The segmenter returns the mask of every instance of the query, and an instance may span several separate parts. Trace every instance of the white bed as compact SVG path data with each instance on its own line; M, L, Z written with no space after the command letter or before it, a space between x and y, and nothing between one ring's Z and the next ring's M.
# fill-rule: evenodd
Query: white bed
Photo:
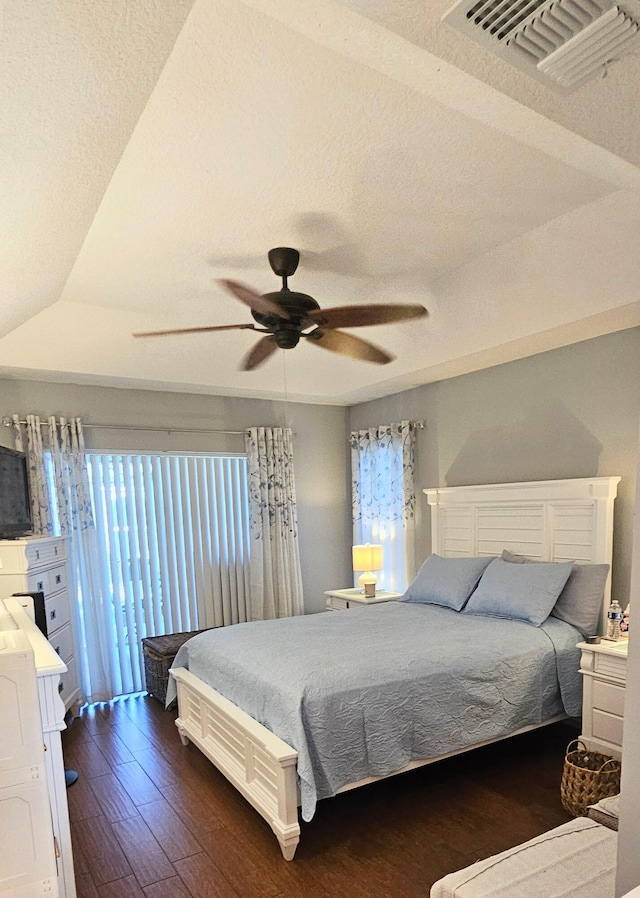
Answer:
M432 511L432 551L445 557L499 555L505 548L533 559L548 561L574 560L581 563L611 563L614 503L619 477L598 478L511 484L473 486L425 490ZM297 751L184 667L171 670L177 685L179 715L176 723L183 743L193 742L225 775L270 824L278 840L284 857L291 861L299 841ZM459 753L455 750L411 762L394 772L399 773ZM340 792L380 778L373 776L342 786ZM608 605L610 588L608 583L602 610ZM478 741L462 750L468 750L487 743ZM524 730L520 729L500 736L506 738Z

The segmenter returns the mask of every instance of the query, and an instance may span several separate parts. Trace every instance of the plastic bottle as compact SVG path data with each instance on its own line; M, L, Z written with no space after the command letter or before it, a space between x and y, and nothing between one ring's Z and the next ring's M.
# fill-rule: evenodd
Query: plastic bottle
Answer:
M621 625L623 614L620 604L614 599L609 606L608 615L608 637L611 639L619 639L621 634Z

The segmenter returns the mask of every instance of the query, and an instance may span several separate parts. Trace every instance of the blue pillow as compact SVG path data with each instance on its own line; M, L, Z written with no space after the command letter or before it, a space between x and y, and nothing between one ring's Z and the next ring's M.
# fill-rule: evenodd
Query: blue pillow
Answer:
M600 614L603 606L605 586L610 568L610 564L576 564L552 611L551 615L576 627L584 637L596 634L598 630ZM502 559L510 563L536 563L525 557L514 554L505 549L502 554Z
M459 557L445 558L433 553L423 564L403 597L402 601L440 605L460 611L478 583L484 570L492 560L493 556L485 557Z
M548 617L573 569L574 562L552 563L520 564L509 563L500 558L495 558L487 568L465 609L465 613L481 614L525 621L538 626Z

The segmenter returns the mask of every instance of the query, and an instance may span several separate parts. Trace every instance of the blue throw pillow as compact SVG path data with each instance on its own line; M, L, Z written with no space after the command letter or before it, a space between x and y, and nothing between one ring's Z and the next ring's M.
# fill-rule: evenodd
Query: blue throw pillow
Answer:
M478 583L484 571L494 557L457 557L447 558L434 554L426 559L403 597L402 601L440 605L460 611Z
M465 609L465 613L481 614L499 617L526 621L538 626L548 617L573 569L574 562L558 563L516 564L507 562L500 558L495 558L486 569L477 588L471 597Z

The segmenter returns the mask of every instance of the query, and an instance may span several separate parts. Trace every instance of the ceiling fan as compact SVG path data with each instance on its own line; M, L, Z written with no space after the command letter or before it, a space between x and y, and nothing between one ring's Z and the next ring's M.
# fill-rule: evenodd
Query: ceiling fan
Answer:
M292 291L288 288L288 280L296 271L300 258L298 250L287 247L279 247L269 250L268 257L272 269L277 276L282 278L282 286L280 290L262 295L235 280L223 279L218 282L237 299L249 307L254 319L261 327L248 323L228 325L194 327L132 334L136 337L150 337L190 333L220 331L232 329L249 329L265 334L246 355L241 364L241 370L252 370L264 363L277 348L293 349L303 337L312 345L357 359L382 364L392 361L393 356L367 341L344 332L338 328L367 326L397 322L427 315L427 310L419 304L385 304L345 306L324 309L309 295Z

